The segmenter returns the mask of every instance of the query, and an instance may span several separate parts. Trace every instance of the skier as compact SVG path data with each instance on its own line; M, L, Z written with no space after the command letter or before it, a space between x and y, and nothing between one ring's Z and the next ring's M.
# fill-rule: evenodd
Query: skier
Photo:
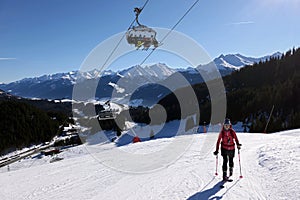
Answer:
M151 130L150 135L150 139L154 139L154 132L155 131Z
M222 168L223 172L223 180L228 180L227 171L227 164L229 160L229 176L232 176L233 172L234 163L233 160L235 153L235 141L237 145L238 150L239 149L241 148L241 144L240 144L235 131L232 128L232 126L230 121L231 120L226 118L224 122L223 127L220 133L219 134L216 146L216 150L213 155L217 155L218 153L219 147L221 142L221 154L223 158L223 164Z
M141 142L140 138L137 136L135 136L132 141L134 143Z

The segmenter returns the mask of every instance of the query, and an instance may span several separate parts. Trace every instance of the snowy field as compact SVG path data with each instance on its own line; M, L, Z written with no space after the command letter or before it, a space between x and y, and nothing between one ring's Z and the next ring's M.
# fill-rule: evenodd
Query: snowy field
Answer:
M99 145L83 145L66 149L57 156L64 159L57 162L50 163L51 156L34 156L10 165L9 169L6 167L0 168L0 199L4 200L39 199L37 200L49 199L80 200L84 199L107 200L134 200L151 199L155 200L164 199L178 200L217 199L300 199L300 129L272 134L258 134L238 133L239 140L243 145L241 151L241 161L243 178L239 179L240 175L238 157L236 153L233 182L225 183L225 188L221 189L221 167L222 161L220 155L218 169L219 175L215 177L216 157L211 153L214 151L217 138L217 133L186 135L168 138L162 138L118 147L111 143ZM159 168L146 171L141 170L138 174L121 169L128 169L127 163L138 169L139 162L131 160L127 162L120 161L116 167L111 160L117 159L110 156L117 152L125 152L129 154L147 155L156 152L157 159L150 159L143 165L155 166L153 162L163 162L167 155L159 154L161 149L168 148L168 144L182 144L186 141L190 141L189 145L176 160Z

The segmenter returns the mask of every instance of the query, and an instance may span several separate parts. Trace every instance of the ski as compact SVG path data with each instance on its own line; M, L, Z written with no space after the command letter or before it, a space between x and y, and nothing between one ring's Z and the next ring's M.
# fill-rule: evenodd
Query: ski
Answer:
M226 179L228 180L223 180L223 184L219 186L221 187L219 188L224 188L225 186L223 185L227 182L233 182L233 179Z

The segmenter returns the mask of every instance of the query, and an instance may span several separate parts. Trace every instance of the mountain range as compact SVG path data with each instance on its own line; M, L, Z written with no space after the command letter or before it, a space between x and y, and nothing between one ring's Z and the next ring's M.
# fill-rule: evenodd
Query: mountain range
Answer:
M73 86L76 84L97 84L97 91L95 97L100 99L103 98L110 98L113 92L115 98L122 99L125 97L129 97L132 102L142 98L145 104L151 104L156 102L162 97L171 92L162 85L175 81L179 73L185 77L189 84L194 84L203 82L201 74L204 73L209 74L211 70L210 69L212 64L215 64L222 76L228 75L234 71L238 70L247 65L251 65L258 62L267 60L271 57L277 57L281 55L280 51L273 54L258 58L248 57L238 54L221 55L213 60L212 62L204 65L200 65L195 68L190 67L182 69L175 69L170 67L163 63L159 63L142 67L138 65L122 70L116 72L109 70L102 72L100 70L96 69L87 72L77 71L73 71L66 73L58 73L50 75L44 75L39 77L27 78L6 84L0 84L0 89L15 95L28 98L61 99L65 98L70 99L72 98Z

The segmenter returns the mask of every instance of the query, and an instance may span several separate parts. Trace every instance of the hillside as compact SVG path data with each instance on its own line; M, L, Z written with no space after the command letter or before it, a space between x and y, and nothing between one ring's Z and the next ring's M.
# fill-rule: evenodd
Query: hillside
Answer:
M32 106L28 104L14 101L0 101L1 110L0 111L0 138L1 136L0 145L0 154L5 150L25 147L32 144L36 144L44 142L49 141L58 133L59 129L60 122L57 120L50 117L47 113Z
M231 116L233 119L242 121L246 120L254 122L251 128L252 131L255 132L263 130L272 107L274 104L274 110L268 130L272 132L287 129L300 128L300 107L298 102L300 102L300 47L287 52L279 58L272 58L265 62L259 63L242 69L238 72L233 73L232 75L224 78L225 86L228 92L227 96L228 100L228 116Z
M13 150L44 142L50 141L54 136L60 134L60 125L70 123L73 121L67 117L71 116L71 103L55 103L54 101L42 100L34 100L26 99L12 95L1 90L0 91L0 107L1 105L0 114L0 155Z
M251 66L247 66L223 78L227 97L227 116L235 122L241 121L245 123L249 126L251 132L262 132L265 127L273 105L274 105L274 111L267 131L271 132L296 128L300 128L300 108L299 104L300 100L300 48L288 51L280 57L271 58L263 62L258 63ZM193 88L200 103L201 119L200 123L209 122L210 118L210 112L211 108L208 89L205 84L195 84ZM173 95L168 95L158 103L164 106L170 116L180 118L179 107ZM174 92L180 93L184 92L186 88L182 88Z
M237 155L234 160L235 164L233 182L225 184L225 188L220 189L221 179L220 175L215 177L215 157L212 153L214 150L217 133L190 135L159 139L118 147L114 146L113 143L90 145L86 144L72 148L66 149L57 156L65 159L58 162L49 163L51 156L33 156L11 165L9 173L6 168L0 168L1 199L38 199L42 200L51 199L77 200L82 199L128 199L132 200L165 199L191 200L208 199L300 199L299 191L300 187L299 183L300 177L299 156L300 130L293 130L274 134L258 134L238 133L239 139L243 145L241 152L241 161L243 178L240 179L239 164ZM175 143L179 145L188 141L188 145L179 158L165 164L165 156L161 151ZM116 153L125 152L136 157L156 154L155 158L141 164L139 159L127 161L126 157L112 157ZM218 170L221 175L221 158L219 158ZM159 169L150 167L158 164ZM116 161L117 165L112 165L112 161ZM143 171L147 166L149 170ZM136 171L128 170L129 169L136 169Z

